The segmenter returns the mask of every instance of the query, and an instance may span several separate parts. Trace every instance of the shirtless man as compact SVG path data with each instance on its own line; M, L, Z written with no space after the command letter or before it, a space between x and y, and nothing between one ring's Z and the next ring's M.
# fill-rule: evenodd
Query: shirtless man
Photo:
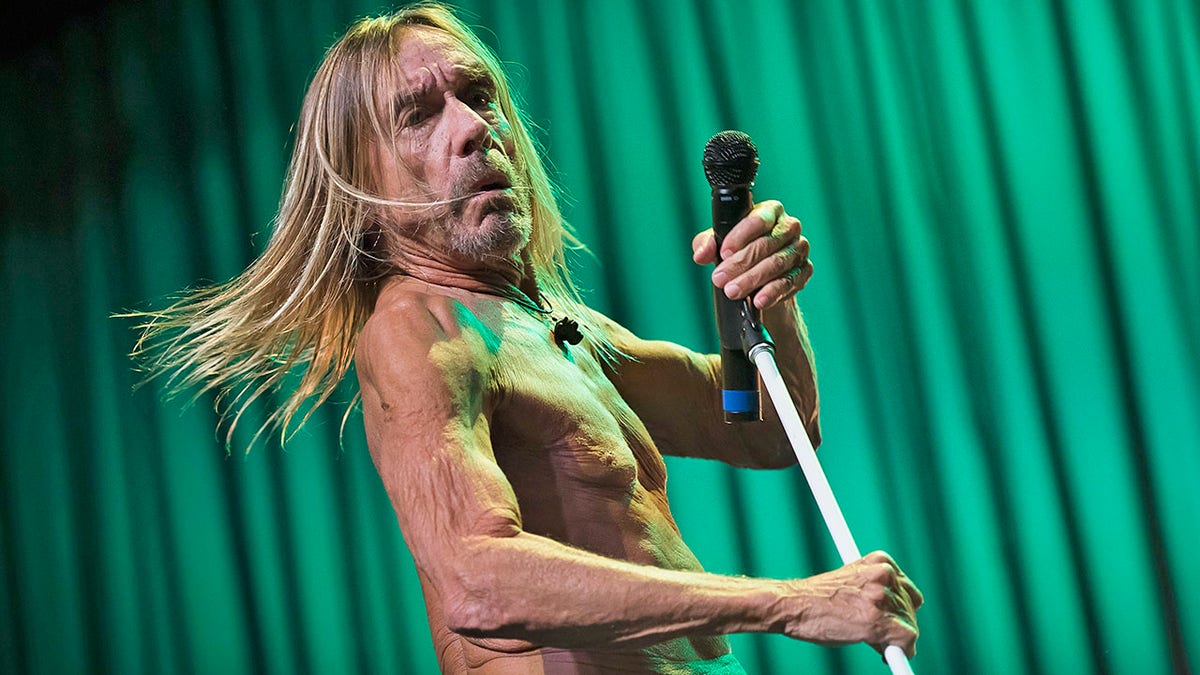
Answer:
M531 228L525 191L510 159L515 153L487 66L462 44L436 28L407 27L398 42L400 157L381 157L383 194L401 201L444 199L452 204L432 214L396 208L392 222L406 272L386 280L355 352L369 446L418 567L440 664L446 672L681 672L670 667L691 664L697 672L738 672L724 633L766 630L820 643L900 644L912 654L920 593L885 554L876 553L840 570L806 580L783 581L724 577L705 573L680 537L667 504L662 453L718 459L740 467L781 467L796 463L778 423L727 425L720 423L719 360L672 344L644 341L597 313L588 321L620 355L608 362L591 344L556 343L523 256ZM762 204L729 235L714 281L737 299L753 288L770 332L778 338L781 363L815 439L818 434L816 385L803 327L792 296L811 274L807 240L777 202ZM697 263L714 262L714 238L706 231L692 242Z
M439 664L447 673L742 673L724 635L734 632L773 632L824 644L898 645L913 654L920 593L888 555L878 552L826 574L789 581L706 574L681 538L667 503L663 454L710 458L746 468L786 467L795 462L777 419L740 426L720 423L719 360L670 343L645 341L580 303L561 262L566 233L544 171L509 93L497 60L467 28L442 7L423 5L356 24L327 54L306 95L277 229L262 256L238 277L153 314L139 349L157 372L176 372L174 383L222 391L241 412L263 392L287 384L292 391L262 427L283 427L309 403L321 404L355 362L369 448L419 572ZM793 296L812 275L808 241L777 201L761 204L728 235L712 281L734 299L752 296L777 342L779 361L814 443L819 442L818 401L811 351ZM578 344L556 339L551 325L566 315L578 321L584 337ZM711 231L693 240L694 261L710 265L717 256Z

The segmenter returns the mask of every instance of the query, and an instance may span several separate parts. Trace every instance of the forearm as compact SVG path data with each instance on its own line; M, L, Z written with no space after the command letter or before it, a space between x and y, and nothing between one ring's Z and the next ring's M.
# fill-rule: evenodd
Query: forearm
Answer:
M779 468L794 465L796 461L772 403L764 399L764 423L724 423L722 412L722 376L720 356L699 354L669 342L640 340L620 326L601 316L610 337L616 346L631 357L614 366L608 374L621 396L638 415L663 454L711 458L737 466L757 468ZM777 346L776 356L781 372L805 423L814 447L820 443L816 373L806 328L794 300L786 300L764 311L763 319Z
M683 636L768 631L781 624L776 612L787 582L664 569L607 558L522 531L512 537L477 537L468 543L455 571L456 587L448 596L447 617L453 630L467 636L519 639L542 645L562 647L613 645L637 647Z
M788 299L762 311L762 321L776 344L775 357L793 400L798 409L814 447L820 445L819 398L815 361L806 326L795 299ZM764 401L767 412L766 416L773 420L777 419L774 406Z
M787 300L765 310L762 319L775 344L774 355L785 384L804 424L813 447L817 447L821 441L819 421L819 399L814 362L805 324L794 301ZM712 438L725 440L719 444L722 450L716 457L735 465L759 468L781 468L796 465L795 454L779 420L774 403L765 390L762 394L762 423L737 422L721 425ZM709 356L713 382L714 405L719 409L721 370L720 356Z

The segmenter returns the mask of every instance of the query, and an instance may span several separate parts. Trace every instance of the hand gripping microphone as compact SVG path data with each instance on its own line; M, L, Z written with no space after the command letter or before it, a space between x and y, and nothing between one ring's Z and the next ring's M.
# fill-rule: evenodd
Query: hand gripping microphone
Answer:
M711 138L706 144L703 157L704 172L712 190L712 225L716 241L717 263L721 261L720 252L723 240L737 223L749 214L753 203L750 188L753 184L758 165L757 150L748 135L739 131L722 131ZM729 300L720 287L714 286L713 294L721 349L724 418L726 422L760 420L760 394L757 370L748 357L743 342L743 322L748 317L757 325L758 314L749 297L740 301Z
M774 359L774 350L758 319L758 313L749 299L738 301L729 300L720 288L714 287L714 299L721 345L724 414L726 422L760 419L758 370L751 362L750 355L761 370L763 381L839 552L844 564L857 560L861 555L814 451L803 422ZM713 231L716 239L718 263L722 241L736 224L750 212L752 203L750 191L758 166L756 147L745 133L734 131L724 131L712 137L706 144L703 161L705 173L712 190ZM912 670L902 649L896 645L888 645L884 651L885 660L895 675L912 675Z

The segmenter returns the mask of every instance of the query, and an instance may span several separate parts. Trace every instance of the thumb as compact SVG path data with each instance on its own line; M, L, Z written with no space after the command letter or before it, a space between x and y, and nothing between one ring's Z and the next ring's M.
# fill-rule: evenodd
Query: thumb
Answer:
M716 262L716 249L715 238L711 228L697 234L692 240L693 256L693 260L698 264L708 264Z

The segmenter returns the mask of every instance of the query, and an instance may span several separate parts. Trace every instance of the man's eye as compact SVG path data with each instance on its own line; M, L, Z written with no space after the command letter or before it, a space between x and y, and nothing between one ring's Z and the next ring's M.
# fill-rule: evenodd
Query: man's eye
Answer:
M495 96L491 90L483 88L479 88L472 90L468 97L469 104L474 108L481 109L489 107L494 101Z
M406 128L416 126L428 120L431 116L430 112L423 108L411 108L404 111L399 115L398 126L402 128Z

